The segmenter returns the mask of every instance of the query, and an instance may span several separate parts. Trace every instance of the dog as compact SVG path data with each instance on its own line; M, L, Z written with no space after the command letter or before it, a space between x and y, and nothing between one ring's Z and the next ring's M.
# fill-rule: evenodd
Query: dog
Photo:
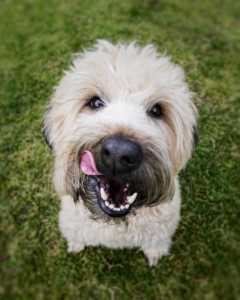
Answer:
M72 64L56 88L44 116L43 132L46 140L54 154L54 185L61 202L59 218L59 227L68 244L68 252L80 252L88 245L95 246L101 245L112 248L140 248L148 259L149 265L156 265L160 257L169 254L172 239L180 219L181 198L178 175L192 155L197 141L197 110L192 100L193 94L188 87L183 69L172 62L168 56L158 54L154 45L140 46L136 42L113 44L105 40L99 40L94 47L75 56Z

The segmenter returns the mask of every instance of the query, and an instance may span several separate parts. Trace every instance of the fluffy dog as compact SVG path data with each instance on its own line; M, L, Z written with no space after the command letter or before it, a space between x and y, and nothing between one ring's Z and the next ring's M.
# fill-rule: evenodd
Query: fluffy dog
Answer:
M159 55L152 44L142 48L135 43L114 45L102 40L97 42L95 47L76 56L70 69L66 73L56 89L44 118L44 133L47 141L53 152L55 161L54 174L54 186L61 200L61 209L59 217L60 230L68 242L68 251L79 252L89 245L101 245L113 248L139 247L147 257L150 265L155 265L160 257L168 254L172 238L180 219L180 205L181 199L178 178L178 174L190 158L196 142L196 126L197 112L192 100L192 95L187 86L182 68L172 63L168 57Z

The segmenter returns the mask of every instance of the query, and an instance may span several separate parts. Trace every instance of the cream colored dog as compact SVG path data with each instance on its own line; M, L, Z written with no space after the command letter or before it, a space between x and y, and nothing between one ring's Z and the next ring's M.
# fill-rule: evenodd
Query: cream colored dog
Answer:
M168 254L172 237L179 222L181 197L178 180L178 174L192 155L196 139L196 110L191 99L192 95L187 86L182 68L172 63L168 57L157 54L156 49L151 45L141 48L135 43L114 45L106 41L98 41L95 47L78 55L56 89L44 118L44 133L47 141L53 151L55 160L54 177L55 188L61 200L61 209L59 219L60 230L68 242L68 251L79 252L89 245L101 245L113 248L138 247L143 250L148 259L150 265L155 265L160 257Z

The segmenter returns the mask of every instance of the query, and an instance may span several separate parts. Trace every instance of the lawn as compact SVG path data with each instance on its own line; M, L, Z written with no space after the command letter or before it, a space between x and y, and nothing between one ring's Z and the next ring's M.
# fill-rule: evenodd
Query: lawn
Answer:
M209 1L125 0L118 1L102 0L67 0L1 0L0 7L0 299L6 300L101 299L192 299L240 299L240 80L240 2L233 0L221 1L213 0ZM97 38L105 38L114 41L136 40L141 44L153 42L161 52L167 52L176 63L180 63L186 70L188 82L195 94L195 100L200 112L199 126L200 142L193 158L181 175L183 199L182 220L174 239L171 255L162 259L155 268L149 268L142 253L134 250L113 250L98 248L88 248L78 255L67 254L65 241L60 234L57 224L59 204L51 184L52 157L41 136L42 117L47 102L56 84L69 64L73 53L92 45Z

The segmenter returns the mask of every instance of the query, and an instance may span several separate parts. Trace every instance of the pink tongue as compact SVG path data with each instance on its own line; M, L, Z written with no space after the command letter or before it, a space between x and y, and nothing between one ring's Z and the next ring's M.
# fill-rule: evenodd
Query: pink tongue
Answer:
M103 175L97 170L94 158L91 152L87 150L87 151L84 152L81 158L80 165L80 167L83 173L87 175Z

